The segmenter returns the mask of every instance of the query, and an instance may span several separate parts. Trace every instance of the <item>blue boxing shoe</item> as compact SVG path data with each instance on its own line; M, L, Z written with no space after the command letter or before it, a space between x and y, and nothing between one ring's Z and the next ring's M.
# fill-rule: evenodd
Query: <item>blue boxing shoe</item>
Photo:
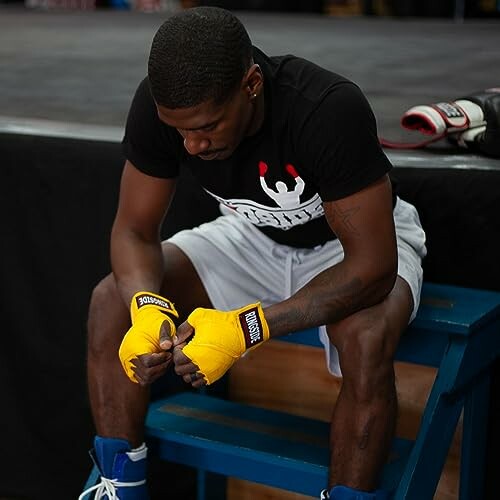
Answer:
M330 491L326 490L321 491L320 500L389 500L389 493L384 490L378 490L371 492L367 492L340 485L335 485Z
M146 484L147 448L145 444L133 451L128 441L123 439L107 438L96 436L94 442L94 448L90 453L101 475L100 481L86 490L80 495L79 500L83 500L94 491L94 500L150 500Z

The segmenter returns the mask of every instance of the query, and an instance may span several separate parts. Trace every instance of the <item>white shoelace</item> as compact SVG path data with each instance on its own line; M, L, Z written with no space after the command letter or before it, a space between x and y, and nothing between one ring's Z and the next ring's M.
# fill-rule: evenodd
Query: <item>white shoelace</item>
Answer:
M120 500L117 494L116 488L121 487L133 487L142 485L146 483L145 479L140 481L134 482L120 482L115 479L108 479L101 476L101 482L91 487L86 490L79 496L78 500L82 500L93 491L95 490L95 500L103 498L104 493L108 498L108 500Z

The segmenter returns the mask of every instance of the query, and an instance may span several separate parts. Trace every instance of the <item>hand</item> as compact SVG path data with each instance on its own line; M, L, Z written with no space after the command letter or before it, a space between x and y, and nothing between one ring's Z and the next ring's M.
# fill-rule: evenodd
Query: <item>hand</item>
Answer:
M244 307L240 309L227 312L211 309L197 308L191 313L186 322L179 327L174 345L174 361L177 373L183 376L184 380L196 387L200 386L195 379L191 380L191 373L199 373L206 384L210 384L222 377L233 364L245 352L258 346L263 342L269 339L269 329L260 303L255 303ZM192 335L192 339L185 345L185 341ZM182 349L182 356L177 352Z
M187 341L194 335L194 329L187 321L178 326L173 352L173 359L176 374L182 377L187 384L191 384L193 388L198 389L206 385L206 382L203 376L199 371L199 367L192 362L183 352L183 348L187 345Z
M132 326L125 335L119 350L119 356L123 367L130 380L143 385L148 384L155 380L165 372L172 358L171 353L165 352L171 349L176 331L175 325L170 316L177 318L178 314L171 302L161 296L147 292L137 292L131 300L131 309Z
M299 177L299 175L295 168L292 164L287 164L285 168L286 168L286 170L294 179L298 177Z

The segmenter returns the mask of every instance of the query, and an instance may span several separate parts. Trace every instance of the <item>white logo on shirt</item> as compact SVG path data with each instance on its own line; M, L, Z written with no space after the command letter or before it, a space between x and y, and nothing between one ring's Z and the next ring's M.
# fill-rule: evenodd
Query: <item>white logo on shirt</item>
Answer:
M261 186L265 193L271 198L282 208L289 209L294 208L300 205L300 196L303 192L306 183L303 180L298 174L292 164L288 164L286 167L287 172L294 178L296 184L293 190L289 191L287 186L282 180L275 183L276 191L270 188L269 188L265 179L265 174L268 168L267 164L261 161L259 165L260 180Z
M260 162L259 167L261 187L267 195L275 201L278 207L271 207L256 202L252 200L235 198L225 199L205 189L205 191L217 200L222 206L231 210L241 216L245 217L248 221L257 226L268 226L288 230L295 226L301 225L324 215L323 203L318 193L314 194L310 199L300 203L300 196L304 190L305 184L303 180L297 173L292 165L286 166L287 172L295 178L296 186L292 191L288 191L286 184L280 180L276 184L276 191L268 187L264 177L268 167L264 162Z

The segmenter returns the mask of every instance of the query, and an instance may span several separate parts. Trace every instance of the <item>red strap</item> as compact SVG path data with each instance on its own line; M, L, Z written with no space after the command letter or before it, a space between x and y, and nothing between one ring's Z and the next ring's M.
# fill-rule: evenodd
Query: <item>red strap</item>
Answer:
M379 143L384 147L395 149L415 149L422 148L445 137L447 134L443 133L433 137L420 142L412 143L401 143L389 141L385 139L379 137Z

